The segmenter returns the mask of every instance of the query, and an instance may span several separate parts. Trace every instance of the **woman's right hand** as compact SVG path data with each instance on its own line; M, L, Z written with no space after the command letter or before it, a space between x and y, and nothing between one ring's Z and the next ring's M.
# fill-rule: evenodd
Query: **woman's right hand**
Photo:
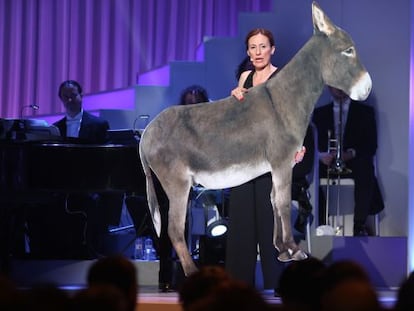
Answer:
M233 96L240 101L244 99L244 95L247 91L247 89L242 87L237 87L231 91L231 95Z

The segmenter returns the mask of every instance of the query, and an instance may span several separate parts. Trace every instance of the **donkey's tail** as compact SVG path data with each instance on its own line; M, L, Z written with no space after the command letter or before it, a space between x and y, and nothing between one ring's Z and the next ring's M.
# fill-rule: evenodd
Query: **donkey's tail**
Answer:
M146 179L146 183L147 201L152 221L155 229L159 238L161 231L161 220L159 203L156 194L151 168L150 168L141 144L140 145L139 152L140 154L141 162Z

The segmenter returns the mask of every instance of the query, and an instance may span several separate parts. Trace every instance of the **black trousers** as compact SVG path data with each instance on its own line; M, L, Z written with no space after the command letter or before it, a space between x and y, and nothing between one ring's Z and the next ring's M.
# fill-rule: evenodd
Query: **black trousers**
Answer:
M284 265L277 260L278 254L276 249L273 245L273 212L270 200L270 196L272 183L270 174L266 174L238 187L234 187L230 191L229 206L229 229L227 238L226 253L226 261L225 266L227 271L234 277L255 286L255 277L257 257L257 246L259 246L264 288L269 289L275 288Z

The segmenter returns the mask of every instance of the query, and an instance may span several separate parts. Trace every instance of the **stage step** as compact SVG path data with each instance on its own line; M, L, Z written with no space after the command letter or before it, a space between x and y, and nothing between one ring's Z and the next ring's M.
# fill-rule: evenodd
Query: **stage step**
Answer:
M353 260L361 264L368 273L375 287L379 289L394 289L398 287L403 279L407 276L407 237L358 237L336 236L314 236L311 238L312 252L312 256L323 260L328 264L339 260L348 259Z
M11 277L16 284L20 287L29 287L35 284L44 283L51 283L61 287L82 287L86 286L87 273L90 266L96 260L13 260L12 267ZM136 267L139 286L158 286L158 281L159 261L154 261L132 260Z

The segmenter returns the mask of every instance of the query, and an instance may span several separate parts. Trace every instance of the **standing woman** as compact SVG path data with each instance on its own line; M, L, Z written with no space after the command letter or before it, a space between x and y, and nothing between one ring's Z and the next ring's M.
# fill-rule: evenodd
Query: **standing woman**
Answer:
M274 289L276 285L283 266L277 259L278 253L273 244L273 237L274 219L270 196L272 185L271 174L267 173L249 182L231 189L229 203L229 228L226 251L226 269L234 277L255 286L256 282L255 277L257 257L259 252L263 277L263 285L265 289ZM230 93L239 100L243 100L245 94L249 88L265 82L276 75L278 68L271 63L271 58L276 49L273 35L269 30L258 28L250 31L247 36L245 42L250 63L242 62L238 86ZM312 132L309 127L304 142L305 148L297 152L295 163L302 162L294 167L292 186L292 197L297 200L296 196L305 197L303 200L299 200L300 211L306 209L303 216L296 221L295 226L299 232L304 230L311 207L306 192L309 186L306 181L306 176L312 170L314 153Z
M229 228L226 249L226 270L234 277L255 286L255 277L258 247L260 251L261 266L263 275L264 288L275 288L279 272L277 258L277 252L273 244L273 212L270 200L270 194L272 185L271 174L267 173L251 181L231 189L229 201ZM247 35L245 42L252 69L241 72L237 87L230 93L239 100L243 100L244 95L249 88L263 83L276 74L278 68L271 63L271 58L275 51L274 37L269 30L258 28L250 31Z

